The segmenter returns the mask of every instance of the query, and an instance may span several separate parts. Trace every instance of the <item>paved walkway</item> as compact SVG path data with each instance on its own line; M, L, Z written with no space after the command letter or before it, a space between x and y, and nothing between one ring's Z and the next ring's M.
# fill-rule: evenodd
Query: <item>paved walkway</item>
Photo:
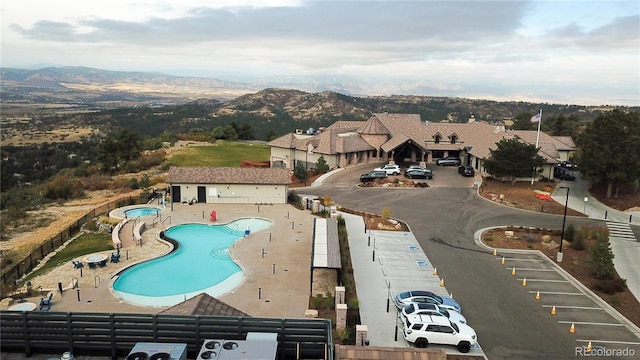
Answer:
M565 204L571 209L582 212L592 218L606 220L606 224L609 230L609 238L614 257L614 263L616 270L621 277L627 280L627 286L634 296L640 301L640 253L640 241L631 229L631 225L640 227L640 212L623 212L608 207L589 195L588 191L589 183L583 180L578 175L574 182L562 181L552 194L552 198L558 203Z

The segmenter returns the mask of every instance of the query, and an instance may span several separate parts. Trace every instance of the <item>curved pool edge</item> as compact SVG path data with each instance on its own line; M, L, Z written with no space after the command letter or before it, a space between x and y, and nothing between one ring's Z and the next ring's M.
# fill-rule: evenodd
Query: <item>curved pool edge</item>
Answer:
M167 209L160 206L148 204L137 204L135 205L128 205L117 208L109 212L108 216L113 219L122 220L126 219L125 211L126 211L138 208L153 208L158 209L158 213L162 213L162 211ZM155 215L148 215L151 216L157 216ZM144 216L147 217L149 216Z
M232 291L244 282L245 277L243 271L239 271L231 275L221 282L211 287L190 292L183 294L156 297L131 294L114 290L111 282L110 287L112 294L123 301L133 305L145 307L162 307L173 306L188 300L202 293L205 293L213 297L218 297Z
M159 259L172 253L179 247L179 242L174 243L166 240L161 237L161 233L177 226L192 224L226 226L240 220L253 220L257 219L267 222L269 225L250 232L257 232L268 229L273 225L274 221L264 217L254 216L243 216L224 223L188 222L172 225L160 232L156 234L156 240L169 245L169 250L165 253L159 256L135 262L121 269L116 273L110 276L109 290L114 297L131 305L150 308L173 306L189 299L202 293L206 293L214 298L231 292L245 282L246 278L245 274L246 268L239 260L231 256L231 252L234 247L245 238L251 234L239 237L229 249L231 259L239 268L239 270L217 284L207 288L182 294L166 296L151 296L137 295L128 293L114 289L114 285L122 273L137 265L150 261Z

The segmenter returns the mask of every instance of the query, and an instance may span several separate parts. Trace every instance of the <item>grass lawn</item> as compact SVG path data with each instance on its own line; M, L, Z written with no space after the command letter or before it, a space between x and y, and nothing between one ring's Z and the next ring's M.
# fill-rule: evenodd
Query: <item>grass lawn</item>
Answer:
M239 167L242 160L263 161L268 161L270 156L270 148L264 144L259 144L230 141L223 141L219 140L210 146L196 146L186 147L180 150L170 158L166 165L167 169L170 166L200 166L223 167Z
M96 252L100 252L114 249L110 233L84 233L74 240L67 246L56 254L41 268L31 273L25 280L26 281L37 276L44 274L56 267L67 262L69 263L68 266L72 266L71 261L85 255Z

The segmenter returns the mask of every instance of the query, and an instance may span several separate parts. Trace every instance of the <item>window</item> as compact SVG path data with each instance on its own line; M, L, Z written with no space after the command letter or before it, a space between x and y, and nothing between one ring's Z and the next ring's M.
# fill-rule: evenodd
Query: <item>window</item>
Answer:
M439 144L440 142L441 137L438 133L434 138L435 138L434 141L435 139L435 144Z
M421 329L423 325L421 324L415 324L411 326L411 329L416 330L421 330Z
M452 135L451 138L451 144L455 144L457 140L457 136L456 135Z

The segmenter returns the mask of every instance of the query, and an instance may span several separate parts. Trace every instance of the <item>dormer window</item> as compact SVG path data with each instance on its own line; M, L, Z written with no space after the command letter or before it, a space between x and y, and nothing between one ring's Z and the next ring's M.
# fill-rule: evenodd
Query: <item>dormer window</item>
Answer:
M435 139L435 144L439 144L440 143L441 135L437 134L436 136L435 134L434 141Z
M450 138L451 142L451 144L455 144L457 140L457 136L456 135L452 135Z

